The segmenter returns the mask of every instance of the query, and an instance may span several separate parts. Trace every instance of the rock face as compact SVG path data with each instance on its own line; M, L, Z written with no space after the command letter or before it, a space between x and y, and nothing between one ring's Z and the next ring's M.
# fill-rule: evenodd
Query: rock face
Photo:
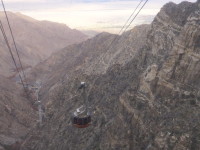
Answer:
M155 18L148 33L144 46L134 52L134 56L129 62L124 65L114 65L107 70L105 74L99 75L81 75L68 80L54 90L52 96L52 100L48 105L48 114L49 118L42 129L36 129L30 136L29 140L24 145L23 150L63 150L67 149L72 150L137 150L143 149L148 150L185 150L187 149L196 150L200 149L200 80L200 44L200 7L199 2L193 3L183 2L177 5L173 3L169 3L164 6ZM70 116L74 109L81 105L83 100L80 94L76 92L80 81L85 81L89 84L88 91L88 99L93 111L92 125L85 129L77 129L71 125Z
M10 148L15 146L16 147L20 144L27 134L29 130L36 122L36 114L32 108L28 99L24 98L23 93L20 87L14 83L8 80L1 76L0 77L0 145L6 149L10 149Z
M56 51L69 45L81 42L87 39L87 36L79 31L71 29L65 25L46 21L38 21L29 17L23 15L19 13L15 13L7 12L16 42L24 67L30 67L35 65L50 56L51 53ZM2 33L0 35L0 48L1 46L0 53L1 53L0 60L0 74L6 76L13 75L14 64L13 63L7 47L3 38ZM13 44L4 13L0 11L0 18L2 22L9 40L10 44L14 49ZM18 62L17 56L16 58L17 62Z
M136 27L130 31L121 36L119 36L107 33L102 33L82 43L66 47L58 52L53 54L45 61L39 64L31 70L29 74L29 78L32 82L37 81L42 81L44 86L41 92L43 93L44 101L47 101L49 98L49 93L54 89L60 85L64 79L68 78L68 79L77 74L82 74L82 73L90 75L95 74L100 74L105 73L109 66L111 66L114 64L120 64L124 65L132 59L137 49L141 48L144 45L143 40L146 40L146 36L150 26L148 25L142 25Z

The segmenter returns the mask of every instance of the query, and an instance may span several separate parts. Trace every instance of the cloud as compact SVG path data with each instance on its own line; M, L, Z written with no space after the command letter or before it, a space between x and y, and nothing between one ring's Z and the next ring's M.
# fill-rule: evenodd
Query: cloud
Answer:
M11 11L20 12L39 20L47 20L57 22L64 23L72 28L83 29L85 30L90 29L101 31L118 32L119 28L117 27L121 27L125 22L138 4L140 0L80 0L7 0L6 3L7 9ZM137 18L133 23L132 27L135 25L142 23L150 23L155 15L159 12L160 8L169 1L159 0L150 0L142 10ZM183 1L181 0L170 0L176 3ZM194 2L197 0L188 0Z
M34 1L34 3L47 2L47 0L7 0L3 2L6 3L13 3L22 2L31 3L29 2L33 3Z

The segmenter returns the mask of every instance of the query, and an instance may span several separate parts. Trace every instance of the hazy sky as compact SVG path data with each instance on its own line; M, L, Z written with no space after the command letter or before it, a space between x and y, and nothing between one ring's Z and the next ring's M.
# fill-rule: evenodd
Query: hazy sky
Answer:
M5 5L7 10L16 12L20 12L27 15L39 20L47 20L57 22L64 23L70 27L82 30L93 30L113 32L117 33L126 21L140 1L141 0L4 0ZM170 2L167 0L149 0L146 5L132 25L131 28L135 25L145 23L150 23L154 17L160 9L165 3ZM175 3L179 3L184 0L170 0ZM197 0L186 0L191 2L195 2ZM2 10L2 7L0 7L0 10Z

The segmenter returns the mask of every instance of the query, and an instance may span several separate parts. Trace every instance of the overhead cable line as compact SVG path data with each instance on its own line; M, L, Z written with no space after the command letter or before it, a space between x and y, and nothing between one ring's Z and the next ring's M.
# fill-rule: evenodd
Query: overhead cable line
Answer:
M16 62L13 54L10 46L5 32L3 25L0 19L0 28L3 35L3 37L9 50L9 52L12 58L14 64L19 75L19 77L23 86L23 87L26 93L26 91L25 85L22 79L21 75L17 66L17 63Z
M124 28L132 17L135 13L138 8L142 2L143 0L140 1L140 2L135 9L132 14L131 14L126 22L121 29L118 34L120 35L120 34L123 30Z
M125 24L121 29L119 33L121 33L121 30L122 32L123 30L122 34L125 32L126 32L127 28L129 28L129 27L135 19L146 4L148 1L148 0L145 1L145 2L136 14L135 13L138 8L142 2L144 0L141 0L133 12L129 18L126 22ZM124 28L128 22L134 14L135 14L135 15L131 21L125 29L124 31L123 31ZM111 43L109 47L111 47L113 43L114 43L117 38L117 36Z
M144 7L148 1L149 0L146 0L142 6L140 8L131 21L125 29L121 35L125 33L132 23L136 18L140 12ZM109 47L110 47L108 50L111 48L112 48L112 46L114 42L117 38L117 36L111 43ZM141 0L137 7L135 8L134 13L135 13L138 8L143 0ZM123 42L127 40L126 39L125 37ZM132 33L130 32L129 32L128 36ZM131 16L133 16L132 14ZM130 19L129 18L129 20L130 20ZM123 38L123 37L122 36L122 38Z
M136 8L134 9L133 13L129 16L128 20L125 23L122 28L120 29L120 31L119 31L118 35L114 38L114 40L112 40L111 44L108 46L111 47L115 41L117 40L119 34L120 35L121 33L122 32L122 35L126 31L127 28L124 30L125 27L125 28L128 22L129 22L132 16L135 14L136 11L138 8L139 7L143 0L140 1L139 4L136 6ZM131 20L131 23L129 24L129 27L130 25L133 22L133 20ZM137 16L136 15L138 15L138 13L133 17L136 18ZM108 51L110 48L108 48ZM124 31L123 30L124 30ZM122 31L123 31L123 32Z
M22 64L20 56L17 48L15 40L13 34L12 30L8 17L5 7L3 0L1 0L1 1L4 11L8 25L11 35L13 42L17 55L21 69L24 77L24 80L26 80L26 78Z
M145 1L145 2L137 13L134 17L126 28L123 33L126 32L126 31L135 19L143 8L146 4L148 1L148 0Z
M122 35L125 31L126 33L127 28L129 28L129 27L136 18L140 12L144 7L148 1L149 0L146 0L142 6L141 6L139 10L135 15L131 21L123 32ZM116 37L113 39L108 47L107 51L105 53L112 48L114 42L117 40L118 36L117 34ZM128 18L131 18L138 8L142 2L144 0L141 0L131 15L132 16ZM121 28L120 33L122 31L125 26L125 25ZM103 57L103 54L99 60L99 63ZM128 19L127 23L124 24L127 24L130 19ZM130 36L131 31L129 34Z
M130 20L132 17L134 15L137 9L137 10L141 3L142 3L143 0L141 0L134 10L133 13L129 17L128 19L120 30L119 33L118 33L120 36L121 32L122 32L122 34L125 32L127 28L124 30L125 27L126 27L127 24ZM115 37L114 40L111 43L109 47L117 40L118 36ZM134 16L134 19L137 17L136 15L138 15L138 14L140 11ZM133 20L131 20L131 23L129 23L129 27L130 25L133 22ZM140 9L141 10L141 9ZM123 30L124 30L124 31ZM123 32L122 32L123 31Z

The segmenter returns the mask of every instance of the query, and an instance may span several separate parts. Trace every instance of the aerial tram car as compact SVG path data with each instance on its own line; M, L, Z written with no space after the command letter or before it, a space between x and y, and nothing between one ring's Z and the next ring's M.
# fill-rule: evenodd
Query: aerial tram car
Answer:
M74 126L78 128L85 128L91 125L91 114L88 107L88 101L86 93L86 84L85 82L81 82L81 84L79 88L79 90L82 90L82 95L84 99L84 105L83 105L75 110L75 112L73 112L72 117L72 122L73 126Z

